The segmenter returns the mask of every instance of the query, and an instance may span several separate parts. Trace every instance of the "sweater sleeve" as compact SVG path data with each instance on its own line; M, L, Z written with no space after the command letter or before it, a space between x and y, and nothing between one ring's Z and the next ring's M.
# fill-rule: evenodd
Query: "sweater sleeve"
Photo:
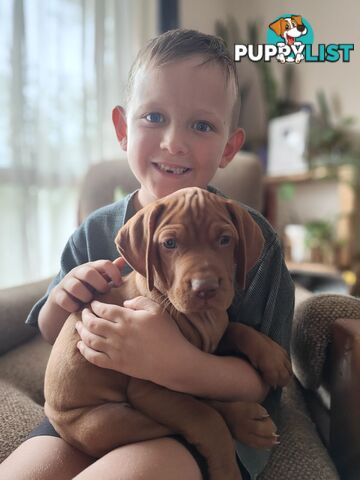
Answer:
M269 247L257 270L253 274L245 298L245 313L246 317L250 316L252 312L256 312L258 317L258 322L256 326L261 332L267 335L284 347L288 352L289 350L292 320L294 309L294 286L291 278L284 261L279 240L276 235L273 242Z
M235 303L231 308L230 317L232 321L239 321L247 324L267 335L282 346L289 352L289 348L294 308L294 286L285 264L279 239L277 235L261 221L266 242L263 254L258 263L248 274L247 289L243 292L237 292ZM270 457L270 451L263 449L255 449L236 441L236 448L237 453L249 472L259 474L264 468ZM270 391L263 403L275 424L279 424L281 387Z

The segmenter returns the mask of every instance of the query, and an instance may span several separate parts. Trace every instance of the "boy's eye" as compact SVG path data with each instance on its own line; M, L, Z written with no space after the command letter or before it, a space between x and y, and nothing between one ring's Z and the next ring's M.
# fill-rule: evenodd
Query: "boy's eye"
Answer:
M209 132L213 130L213 128L208 122L202 121L197 121L196 123L195 121L193 128L198 131L203 132Z
M148 113L144 118L151 123L160 123L164 122L164 116L161 114L157 112L150 112L152 113Z

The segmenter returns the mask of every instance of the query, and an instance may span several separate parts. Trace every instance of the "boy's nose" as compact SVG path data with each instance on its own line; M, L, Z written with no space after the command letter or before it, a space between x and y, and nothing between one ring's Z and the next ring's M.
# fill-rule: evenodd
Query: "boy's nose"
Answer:
M172 128L165 131L162 139L160 144L160 148L168 151L172 155L186 154L188 151L188 147L186 142L185 135L180 132L178 128Z

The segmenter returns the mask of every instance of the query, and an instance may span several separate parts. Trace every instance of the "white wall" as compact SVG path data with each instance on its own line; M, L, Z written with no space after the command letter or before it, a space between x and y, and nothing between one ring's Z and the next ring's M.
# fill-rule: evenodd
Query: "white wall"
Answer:
M179 0L179 14L180 26L184 28L195 29L205 33L214 34L215 20L226 20L227 10L223 5L227 3L216 0Z

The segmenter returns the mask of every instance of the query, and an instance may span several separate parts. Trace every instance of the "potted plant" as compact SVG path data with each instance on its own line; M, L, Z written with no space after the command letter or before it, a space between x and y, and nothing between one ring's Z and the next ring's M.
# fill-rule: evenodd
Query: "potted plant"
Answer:
M317 263L322 263L330 265L334 263L334 237L333 224L330 222L322 220L315 220L304 223L305 231L305 248L309 251L310 261Z

